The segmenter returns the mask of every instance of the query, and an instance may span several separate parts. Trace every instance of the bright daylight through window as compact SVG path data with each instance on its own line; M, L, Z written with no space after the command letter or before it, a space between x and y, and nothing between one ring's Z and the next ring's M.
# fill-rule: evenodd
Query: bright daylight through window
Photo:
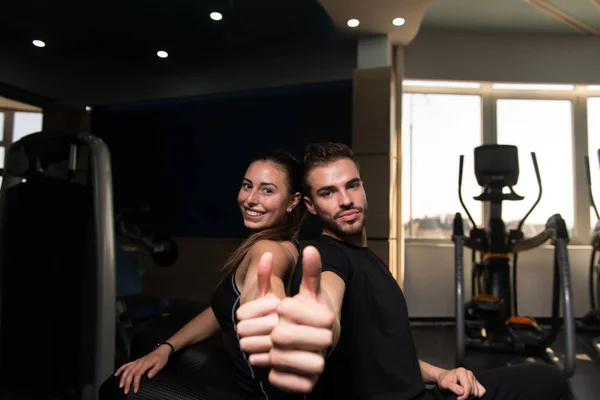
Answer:
M0 115L0 169L4 168L7 147L13 143L30 134L41 131L43 126L43 113L36 111L18 111L13 108L15 102L1 98L5 102L0 101L0 106L1 110ZM2 176L0 176L0 185L2 181Z
M42 130L43 114L38 112L15 112L14 119L14 126L13 131L12 142L15 142L19 140L23 137L28 135L32 133L38 132Z
M453 217L456 212L462 212L466 221L466 215L463 211L457 194L460 154L465 156L463 187L465 202L476 223L481 225L482 207L480 202L473 200L473 196L480 194L481 190L478 186L473 171L473 149L481 144L481 97L477 95L457 95L409 93L403 95L403 134L402 138L403 156L402 175L403 189L403 224L406 238L432 238L447 239L451 237Z
M538 189L531 153L535 152L541 176L543 191L541 201L527 219L522 231L528 238L542 231L547 220L554 214L559 213L567 224L571 236L587 243L588 227L582 225L576 226L576 216L587 214L589 210L578 210L575 201L575 179L586 179L574 175L574 162L582 162L584 155L574 147L575 127L588 124L588 152L591 161L592 183L596 194L600 189L600 172L597 152L600 147L600 97L588 87L572 85L505 85L487 82L461 82L405 81L402 108L402 211L404 232L407 239L451 239L453 217L457 211L463 215L466 230L471 225L458 197L459 156L464 154L463 185L462 192L464 201L478 226L487 225L483 204L472 198L482 193L474 175L473 154L474 148L484 143L510 144L518 147L520 173L518 183L513 189L525 200L503 203L503 218L509 228L515 228L537 199ZM574 120L575 105L582 107L586 100L588 121ZM591 228L598 220L590 210ZM584 96L584 103L577 103L578 96Z
M519 152L519 180L514 189L517 194L526 197L521 201L508 201L503 203L503 217L509 229L514 229L536 201L538 194L538 185L530 152L535 152L539 168L543 191L541 201L527 219L522 231L527 238L544 230L545 224L550 217L557 213L561 214L569 229L573 229L574 217L574 197L565 194L574 193L573 174L571 100L537 100L499 99L497 103L497 133L498 143L517 145Z

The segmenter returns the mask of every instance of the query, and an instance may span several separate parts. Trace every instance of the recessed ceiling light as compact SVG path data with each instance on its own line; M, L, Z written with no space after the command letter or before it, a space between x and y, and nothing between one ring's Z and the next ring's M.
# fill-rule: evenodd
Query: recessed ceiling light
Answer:
M161 58L166 58L168 57L168 53L165 51L162 50L157 52L157 56Z
M395 18L394 20L393 18L392 24L395 26L400 26L404 25L406 21L405 20L404 18Z
M218 21L222 20L223 17L221 13L217 12L213 12L210 14L210 18L216 21Z
M88 106L85 107L85 110L89 112L90 111L92 110L92 107L88 105Z
M347 25L352 28L359 26L360 23L358 19L350 19L349 21L348 19Z
M46 46L45 42L44 42L40 40L33 40L32 42L34 46L42 48Z

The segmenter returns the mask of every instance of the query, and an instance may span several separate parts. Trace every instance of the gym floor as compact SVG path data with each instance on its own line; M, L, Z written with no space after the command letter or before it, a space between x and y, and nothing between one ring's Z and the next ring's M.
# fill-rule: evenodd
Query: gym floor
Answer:
M590 400L600 398L600 358L591 345L593 338L600 336L600 332L596 333L577 333L576 349L577 357L575 374L570 380L571 393L569 398L564 400ZM419 358L425 361L444 368L454 368L455 347L456 349L454 327L451 323L445 324L413 323L413 331ZM471 350L467 351L466 367L476 372L486 369L517 363L526 362L525 358L512 354L502 354ZM560 357L564 354L563 337L560 333L552 349Z

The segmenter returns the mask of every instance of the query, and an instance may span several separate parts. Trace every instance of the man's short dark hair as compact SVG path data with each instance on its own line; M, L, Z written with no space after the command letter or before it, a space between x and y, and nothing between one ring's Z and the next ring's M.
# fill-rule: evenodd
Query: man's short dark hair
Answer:
M310 171L314 168L322 166L332 162L347 158L353 161L358 169L359 165L357 160L353 152L349 146L341 143L326 142L324 143L312 143L305 146L304 157L304 194L310 197L310 186L307 179Z

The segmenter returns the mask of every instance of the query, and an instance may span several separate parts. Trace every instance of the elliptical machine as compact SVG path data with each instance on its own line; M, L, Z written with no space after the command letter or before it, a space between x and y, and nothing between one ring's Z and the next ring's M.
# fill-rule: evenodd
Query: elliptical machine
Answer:
M456 322L456 366L464 366L467 348L476 348L521 354L531 357L538 357L560 369L567 378L573 375L575 368L575 328L567 247L569 240L566 224L560 215L556 214L549 218L543 231L535 236L525 239L522 230L523 224L541 199L542 185L535 152L531 154L539 189L538 199L516 228L508 231L502 218L502 201L520 201L524 199L512 189L517 184L519 175L518 148L512 145L482 145L474 149L475 173L479 185L484 188L482 193L473 199L490 203L490 218L487 228L478 228L462 199L462 176L464 156L460 155L459 174L459 199L473 226L468 237L464 235L464 222L460 212L455 215L453 230L453 241L455 246ZM551 330L546 331L532 318L519 316L517 312L516 274L517 254L543 245L549 239L554 246L554 263ZM564 309L564 333L566 354L562 364L550 347L555 340L561 327L559 312L561 287ZM472 299L465 305L464 294L464 268L463 251L464 247L472 249ZM513 295L511 299L510 260L513 254ZM503 192L505 187L509 189L508 193ZM481 255L476 262L476 253Z
M593 192L591 182L591 178L589 157L585 156L586 168L586 175L589 191L590 201L598 220L593 230L591 243L592 250L589 267L589 296L591 309L582 319L583 325L587 328L592 327L596 330L600 328L600 308L597 304L600 299L600 256L596 262L596 257L600 252L600 216L594 200ZM600 355L600 337L593 339L593 346ZM598 151L598 160L600 165L600 148Z

